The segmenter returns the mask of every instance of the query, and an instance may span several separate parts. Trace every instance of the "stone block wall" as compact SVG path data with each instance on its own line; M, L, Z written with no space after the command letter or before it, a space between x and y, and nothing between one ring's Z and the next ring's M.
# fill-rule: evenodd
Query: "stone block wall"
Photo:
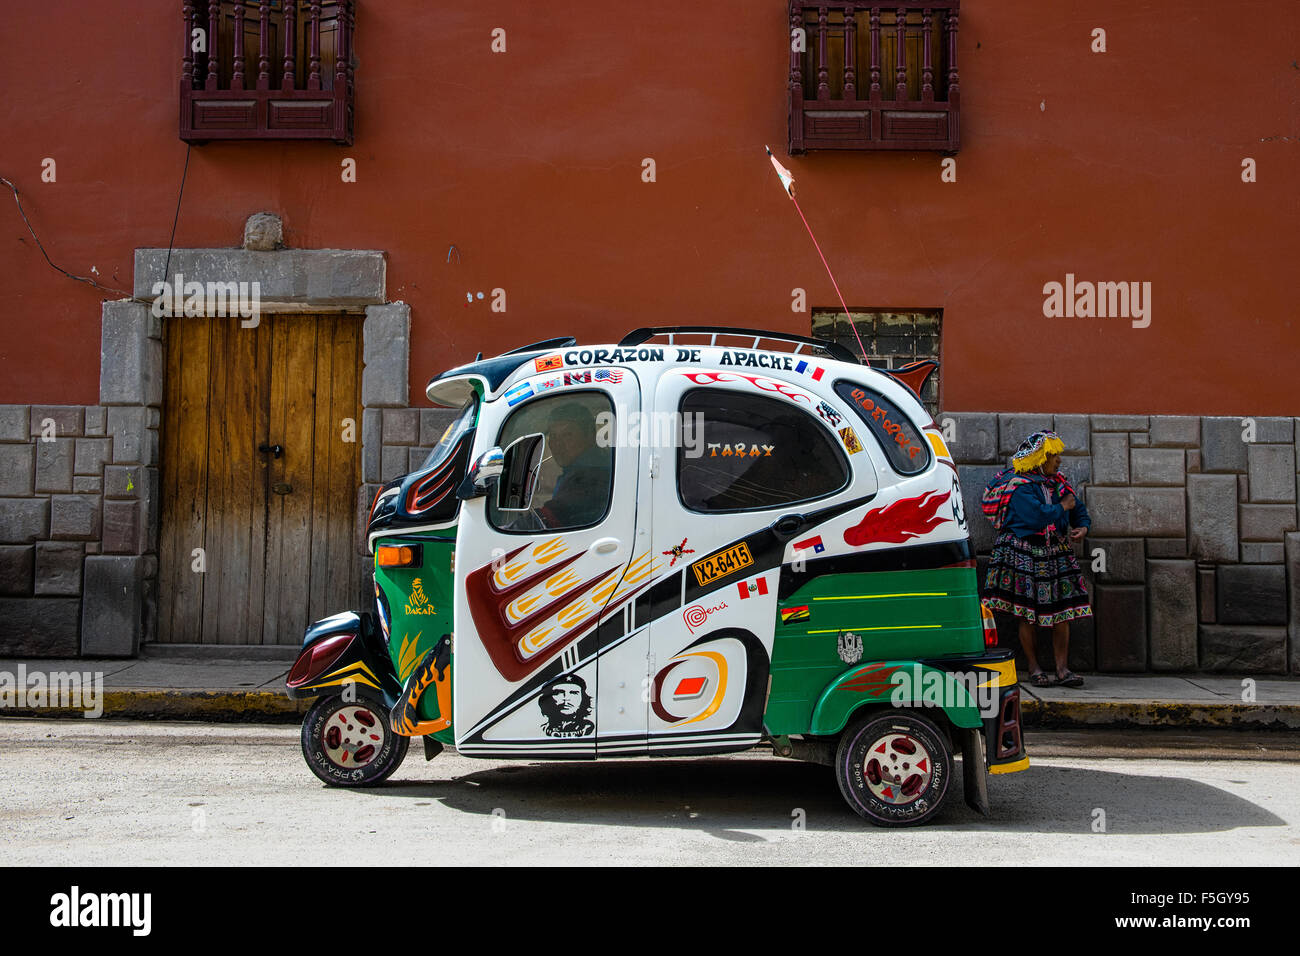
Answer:
M3 652L17 656L127 656L136 652L143 632L149 578L156 563L159 504L158 446L156 409L97 405L86 406L0 405L0 616L9 622ZM130 622L115 612L120 607L130 613Z
M1298 419L1276 418L940 413L937 419L950 439L982 572L995 535L979 505L987 479L1004 467L1017 444L1031 431L1052 427L1066 443L1061 469L1081 491L1092 521L1090 536L1076 548L1093 598L1094 618L1072 625L1071 667L1104 672L1181 671L1269 674L1300 673L1300 540L1297 518L1300 460L1297 456ZM999 620L1006 644L1017 646L1015 621ZM1038 659L1050 662L1044 631Z
M365 522L375 496L384 484L419 468L448 425L455 419L456 411L445 409L395 407L367 407L363 412L363 486L358 504L359 544L362 551L366 551Z
M157 551L160 511L159 432L163 369L162 325L145 304L123 301L102 304L100 403L92 405L0 405L0 615L10 622L0 650L13 656L133 656L154 632L156 617Z

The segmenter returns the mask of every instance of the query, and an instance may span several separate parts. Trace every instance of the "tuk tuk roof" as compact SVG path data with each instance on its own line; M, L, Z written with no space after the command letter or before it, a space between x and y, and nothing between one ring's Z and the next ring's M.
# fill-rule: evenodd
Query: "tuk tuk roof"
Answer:
M893 370L871 366L839 343L792 334L745 328L716 326L666 326L639 328L628 333L615 345L578 346L576 338L569 336L547 339L485 359L480 355L475 361L443 372L429 382L426 393L431 402L446 407L456 407L469 398L477 379L485 396L495 395L517 370L530 361L536 362L549 353L574 351L592 356L575 363L561 359L559 367L568 364L621 364L635 354L642 363L648 344L659 338L664 346L682 348L715 348L727 351L773 351L802 356L874 371L902 384L918 397L923 380L937 367L937 363L928 361ZM764 341L794 347L771 349L760 348ZM674 356L666 353L659 363L674 364Z

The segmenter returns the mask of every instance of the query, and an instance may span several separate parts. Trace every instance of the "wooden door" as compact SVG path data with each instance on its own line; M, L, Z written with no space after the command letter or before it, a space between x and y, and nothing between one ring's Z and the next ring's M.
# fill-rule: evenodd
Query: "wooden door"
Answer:
M298 644L309 622L354 606L360 567L354 524L360 473L361 320L351 315L266 315L255 329L240 328L239 319L189 318L170 320L167 335L167 367L163 419L163 506L160 550L159 639L169 643L238 644Z

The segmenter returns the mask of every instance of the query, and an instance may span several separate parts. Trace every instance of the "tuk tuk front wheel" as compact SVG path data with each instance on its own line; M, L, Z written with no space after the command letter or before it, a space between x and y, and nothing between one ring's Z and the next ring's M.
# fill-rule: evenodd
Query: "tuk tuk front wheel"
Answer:
M346 701L340 696L321 697L307 712L301 731L301 748L307 763L316 776L328 784L346 787L374 786L388 778L400 765L408 752L409 738L395 734L389 726L383 705L359 694L354 701Z
M932 721L913 712L875 712L864 716L850 725L841 737L836 758L836 775L842 795L854 811L879 827L919 826L940 812L952 773L952 759L945 735Z

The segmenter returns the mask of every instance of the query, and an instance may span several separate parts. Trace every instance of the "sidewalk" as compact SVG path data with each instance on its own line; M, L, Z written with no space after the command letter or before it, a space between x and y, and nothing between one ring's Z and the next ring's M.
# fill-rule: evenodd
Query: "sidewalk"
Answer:
M1022 713L1026 726L1073 729L1138 727L1179 728L1300 729L1300 680L1277 677L1255 678L1255 702L1242 702L1243 678L1238 676L1088 675L1084 689L1032 688L1022 683ZM103 683L103 716L113 718L269 723L296 722L312 703L287 698L284 683L291 660L233 661L150 656L135 660L36 659L32 660L0 659L0 673L9 675L0 686L7 694L22 669L27 674L65 672L101 674ZM80 717L82 709L20 708L5 700L0 716Z

